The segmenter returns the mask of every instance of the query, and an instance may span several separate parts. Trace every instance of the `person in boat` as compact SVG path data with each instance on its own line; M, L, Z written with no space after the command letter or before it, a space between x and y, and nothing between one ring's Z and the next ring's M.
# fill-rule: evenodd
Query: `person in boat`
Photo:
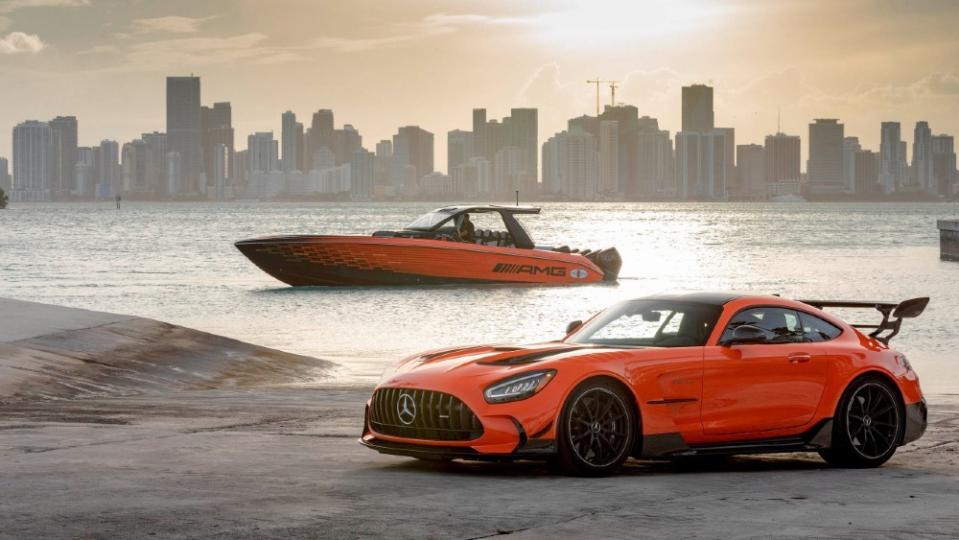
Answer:
M463 214L458 233L462 242L475 243L475 225L471 222L469 214Z

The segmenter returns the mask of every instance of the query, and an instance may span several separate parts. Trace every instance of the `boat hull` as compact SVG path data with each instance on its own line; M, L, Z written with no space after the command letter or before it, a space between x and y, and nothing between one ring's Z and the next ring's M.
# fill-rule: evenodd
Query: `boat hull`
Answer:
M237 242L236 247L257 266L278 280L293 286L350 286L509 283L552 284L558 285L600 282L604 280L604 271L583 255L535 249L522 249L436 240L387 237L324 236L284 236L251 239Z

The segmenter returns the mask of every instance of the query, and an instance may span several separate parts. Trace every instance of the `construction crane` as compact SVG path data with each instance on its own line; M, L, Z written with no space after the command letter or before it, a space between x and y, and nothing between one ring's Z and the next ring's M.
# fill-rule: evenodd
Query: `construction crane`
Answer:
M616 107L616 102L615 98L616 90L618 87L618 81L608 81L611 94L611 106Z
M600 114L600 84L609 84L612 92L613 100L613 105L615 105L615 91L616 85L619 81L599 80L598 78L594 80L587 80L587 84L596 84L596 112L597 118Z

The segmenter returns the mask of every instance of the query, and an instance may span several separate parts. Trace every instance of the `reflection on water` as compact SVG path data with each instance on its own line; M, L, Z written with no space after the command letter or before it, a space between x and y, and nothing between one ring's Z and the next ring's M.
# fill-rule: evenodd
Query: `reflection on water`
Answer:
M300 289L287 288L257 269L232 247L232 241L258 235L288 233L367 233L400 226L436 204L145 204L127 203L120 212L108 205L21 205L0 214L0 295L157 318L290 351L339 361L339 381L352 382L377 379L386 364L405 355L431 347L482 342L522 342L556 339L569 320L584 318L615 301L663 290L728 289L782 294L788 297L897 300L926 295L934 299L921 319L907 321L895 344L909 355L930 392L959 392L959 365L953 357L959 348L959 285L959 264L940 262L935 220L959 215L959 207L951 204L734 204L550 203L539 216L523 217L538 244L596 248L616 245L625 259L619 284L567 287L464 287Z

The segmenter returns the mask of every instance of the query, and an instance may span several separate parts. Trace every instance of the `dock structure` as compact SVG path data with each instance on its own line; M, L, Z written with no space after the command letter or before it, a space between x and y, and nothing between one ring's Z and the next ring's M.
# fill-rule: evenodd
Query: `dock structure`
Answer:
M940 232L940 258L943 260L959 262L959 219L951 220L937 220L937 226Z

